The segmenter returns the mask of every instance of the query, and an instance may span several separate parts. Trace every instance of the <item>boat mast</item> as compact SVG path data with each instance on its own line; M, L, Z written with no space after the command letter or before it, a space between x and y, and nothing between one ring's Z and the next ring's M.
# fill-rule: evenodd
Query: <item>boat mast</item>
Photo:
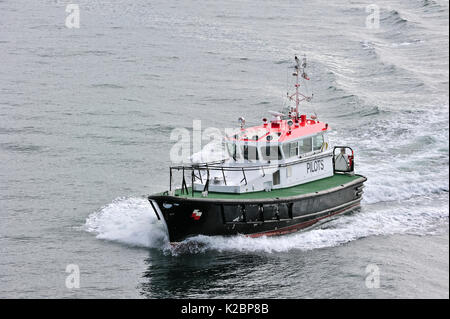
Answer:
M301 101L305 100L310 101L312 97L306 96L300 93L299 90L300 85L299 80L299 76L301 71L301 77L302 77L306 80L310 80L305 72L306 64L306 57L303 57L301 64L300 65L300 61L296 55L295 56L295 71L292 75L296 77L295 89L295 93L289 96L289 92L288 94L288 98L292 101L294 96L295 96L295 118L299 118L299 105ZM302 96L302 98L299 97Z
M296 76L296 85L295 83L296 93L295 92L296 99L295 97L296 106L295 111L297 119L298 117L299 111L298 109L300 100L299 99L299 77L298 79L299 71L299 60L297 56L295 56L295 63L296 61L295 69L295 73L292 75Z

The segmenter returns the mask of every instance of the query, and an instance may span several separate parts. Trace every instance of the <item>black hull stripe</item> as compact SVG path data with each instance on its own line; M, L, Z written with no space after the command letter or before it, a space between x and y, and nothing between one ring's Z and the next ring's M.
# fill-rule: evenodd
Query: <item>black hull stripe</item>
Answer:
M360 205L360 198L356 203L334 212L318 218L304 222L274 230L267 231L251 234L244 234L249 237L255 238L263 236L273 236L285 234L294 232L312 225L321 220L330 217L344 212L352 209Z

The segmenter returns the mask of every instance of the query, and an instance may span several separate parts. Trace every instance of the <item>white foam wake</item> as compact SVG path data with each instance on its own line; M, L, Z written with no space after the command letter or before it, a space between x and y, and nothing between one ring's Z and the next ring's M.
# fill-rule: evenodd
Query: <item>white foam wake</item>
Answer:
M305 251L314 249L338 246L355 240L371 236L400 234L429 235L440 232L448 228L448 207L424 207L418 203L410 202L402 206L398 205L393 207L388 205L384 207L373 207L367 206L351 214L339 216L328 222L307 230L290 235L277 237L269 237L251 238L243 236L225 237L196 236L185 241L186 247L177 247L172 253L184 252L197 253L209 250L224 251L257 252L265 252L269 253L280 252L286 252L292 250L301 250Z
M97 238L127 244L133 246L153 248L163 247L168 244L168 237L165 223L157 220L156 216L150 204L146 198L128 197L130 198L117 198L111 203L103 207L99 210L89 215L83 228L89 232L95 233Z
M132 198L119 198L89 216L84 227L87 231L95 233L97 238L121 243L133 246L159 249L166 253L176 255L182 253L202 253L208 251L264 252L268 253L285 252L292 250L309 250L337 246L365 237L381 235L404 234L424 235L433 234L448 227L448 200L446 205L442 206L443 197L437 201L431 198L424 203L423 197L410 200L400 203L381 203L370 205L363 205L362 209L351 214L337 217L330 221L310 229L287 236L251 238L243 236L224 237L218 236L196 236L186 240L176 247L172 247L168 244L167 229L165 223L157 220L151 207L145 198Z

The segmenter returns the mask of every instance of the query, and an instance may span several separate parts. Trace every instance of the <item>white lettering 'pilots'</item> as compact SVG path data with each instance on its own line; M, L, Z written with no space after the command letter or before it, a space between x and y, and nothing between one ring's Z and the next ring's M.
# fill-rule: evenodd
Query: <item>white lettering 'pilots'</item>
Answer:
M323 170L324 168L324 164L323 160L315 160L317 161L308 162L307 165L307 173L312 173Z

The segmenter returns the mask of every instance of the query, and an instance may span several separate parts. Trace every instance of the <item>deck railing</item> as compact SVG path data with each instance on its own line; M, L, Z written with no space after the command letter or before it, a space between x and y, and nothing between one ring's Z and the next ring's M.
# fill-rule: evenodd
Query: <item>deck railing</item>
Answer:
M181 194L189 194L189 192L186 180L186 171L190 171L192 190L192 196L194 196L193 186L195 181L198 180L203 184L202 171L206 171L206 179L203 191L207 191L209 186L210 176L210 171L221 171L222 173L224 185L227 185L227 182L225 172L233 171L234 172L242 172L242 179L240 183L244 182L247 186L247 177L245 172L261 170L264 177L265 175L265 170L287 167L291 166L312 160L311 155L292 162L284 163L279 163L279 161L274 161L277 163L272 163L269 161L263 165L243 166L223 166L226 160L215 161L204 163L195 163L188 165L171 166L170 169L169 191L172 192L172 187L173 171L182 171ZM313 160L333 156L333 169L334 167L334 150L333 153L329 152L314 157Z

